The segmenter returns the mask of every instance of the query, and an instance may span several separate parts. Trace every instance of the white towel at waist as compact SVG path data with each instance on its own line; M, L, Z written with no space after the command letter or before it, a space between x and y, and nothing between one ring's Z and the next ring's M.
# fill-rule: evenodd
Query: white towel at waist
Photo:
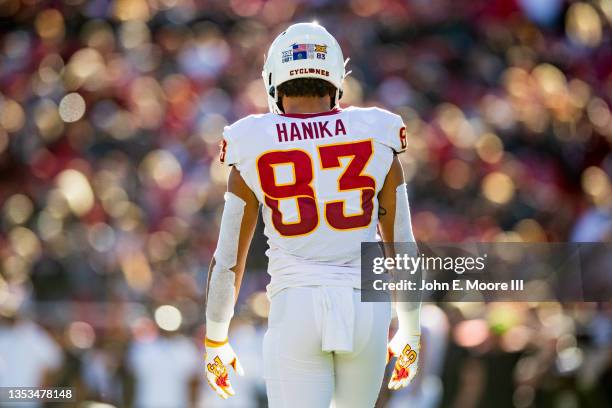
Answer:
M322 351L329 352L353 352L355 313L354 303L356 290L352 287L332 286L319 286L314 290L315 304L319 306L319 314L321 326Z

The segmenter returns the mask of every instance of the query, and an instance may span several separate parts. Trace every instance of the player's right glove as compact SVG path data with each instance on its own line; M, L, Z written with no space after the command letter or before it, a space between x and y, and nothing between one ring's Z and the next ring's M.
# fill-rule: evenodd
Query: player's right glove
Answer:
M412 381L418 372L418 368L420 348L420 335L404 335L398 331L388 345L387 363L395 356L397 356L392 375L389 383L388 388L392 390L397 390L406 386Z
M205 343L206 355L205 359L206 371L206 377L209 384L213 389L221 398L225 399L235 394L229 380L228 366L231 366L238 375L243 376L244 370L240 364L234 351L227 341L219 342L206 338Z

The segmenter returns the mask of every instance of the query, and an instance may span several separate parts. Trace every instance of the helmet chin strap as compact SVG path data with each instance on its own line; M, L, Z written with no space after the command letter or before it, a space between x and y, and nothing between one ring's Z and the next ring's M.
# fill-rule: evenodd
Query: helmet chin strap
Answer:
M279 98L278 95L275 99L275 106L277 109L279 114L281 113L285 113L282 104L282 98Z
M342 90L341 90L338 88L336 88L335 95L330 105L331 105L330 109L339 109L339 100L341 99L342 95Z
M278 92L276 91L276 87L272 85L272 86L269 87L268 94L268 101L269 109L271 113L280 114L284 113L280 107L279 108L279 103Z

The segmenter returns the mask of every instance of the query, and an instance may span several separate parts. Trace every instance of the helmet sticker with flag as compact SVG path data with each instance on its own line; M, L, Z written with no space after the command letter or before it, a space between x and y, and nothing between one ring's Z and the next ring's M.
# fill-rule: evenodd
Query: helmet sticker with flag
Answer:
M293 61L308 59L320 59L325 60L327 53L327 45L317 44L293 44L289 49L282 52L282 63Z

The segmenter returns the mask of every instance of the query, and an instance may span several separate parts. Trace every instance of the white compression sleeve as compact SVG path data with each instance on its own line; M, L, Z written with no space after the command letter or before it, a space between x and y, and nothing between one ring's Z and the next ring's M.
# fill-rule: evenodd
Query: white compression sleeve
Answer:
M230 321L234 313L235 291L235 274L231 269L237 264L237 254L240 230L246 203L233 193L225 192L225 203L220 228L218 244L214 256L215 263L212 269L208 291L208 299L206 307L207 331L206 336L210 339L216 341L224 341L227 337Z
M405 183L401 183L396 189L396 206L394 224L394 242L415 242L411 224L411 220L407 192L407 187Z
M407 249L406 243L413 243L415 241L412 229L410 212L407 193L407 187L405 182L396 188L396 204L394 224L394 242L402 244L396 245L398 249ZM396 302L396 312L398 317L399 329L397 329L407 335L411 335L420 334L420 297L414 301L408 301ZM408 246L409 256L418 256L416 244Z

